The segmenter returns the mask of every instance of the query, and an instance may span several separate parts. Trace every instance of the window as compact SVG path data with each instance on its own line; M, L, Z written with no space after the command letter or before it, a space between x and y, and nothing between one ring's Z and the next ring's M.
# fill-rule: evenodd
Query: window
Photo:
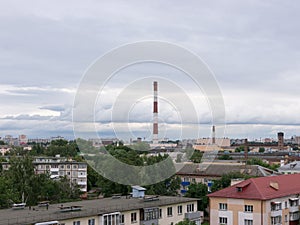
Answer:
M75 221L74 220L73 225L80 225L80 221Z
M219 210L227 210L227 203L219 203Z
M289 215L291 221L299 220L300 217L298 216L300 215L299 212L290 212Z
M87 167L86 166L85 164L79 164L78 167L79 168L83 169Z
M288 222L288 217L289 216L285 215L285 222Z
M245 205L245 212L253 212L253 205Z
M283 209L282 208L282 204L279 202L271 202L271 211L275 211Z
M244 221L244 225L253 225L253 220L245 219Z
M158 219L159 215L159 209L157 208L146 208L148 209L144 209L144 220L149 221L147 220L151 220Z
M170 216L168 217L172 216L172 207L168 207L167 210L167 216Z
M287 201L285 201L285 208L289 207L287 205Z
M274 225L281 224L281 216L277 216L275 217L271 217L271 225Z
M194 212L194 204L188 204L187 207L187 212Z
M297 199L290 199L289 202L291 207L298 206L299 204L299 200Z
M159 209L159 218L162 218L162 209Z
M88 225L95 225L95 219L89 219L88 221Z
M227 225L227 217L219 217L219 224L222 225Z
M120 217L120 223L125 223L125 219L124 214L121 214Z
M121 223L119 222L120 218L120 213L112 213L110 214L104 214L103 217L103 223L101 224L106 225L115 225Z
M137 222L137 213L135 212L136 213L131 213L131 223Z
M177 208L178 214L182 214L182 205L179 205Z

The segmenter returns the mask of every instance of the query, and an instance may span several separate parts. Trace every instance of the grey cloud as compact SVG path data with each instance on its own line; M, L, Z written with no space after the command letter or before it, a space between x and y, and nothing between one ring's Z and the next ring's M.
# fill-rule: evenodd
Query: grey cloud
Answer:
M14 0L0 2L0 27L2 31L0 37L0 69L1 83L18 87L1 94L0 104L7 106L0 115L12 120L47 121L58 123L71 121L71 107L75 90L84 72L93 60L116 46L129 42L152 39L174 42L190 49L202 57L215 73L225 97L228 124L246 124L250 123L269 124L288 124L298 125L300 108L298 107L300 62L300 33L298 27L300 3L296 1L239 1L235 0L221 1L191 1L187 4L176 1L127 2L119 1L108 2L90 1L82 3L81 1L46 1L42 2L30 1L23 2ZM96 110L101 123L109 121L113 98L109 98ZM133 116L133 122L145 122L152 119L152 114L146 114L141 110L137 110ZM177 122L174 112L160 112L169 124ZM207 110L201 111L202 104L199 104L199 113L202 122L209 123L211 119ZM60 116L38 116L39 110L59 112ZM143 68L136 68L136 74L143 73ZM120 78L114 82L122 84L125 80ZM155 70L146 70L150 73L155 73ZM1 124L9 125L1 120ZM173 76L179 76L173 71ZM21 125L28 126L27 122ZM238 133L231 130L232 134ZM29 115L19 115L25 113ZM256 128L252 130L258 132Z

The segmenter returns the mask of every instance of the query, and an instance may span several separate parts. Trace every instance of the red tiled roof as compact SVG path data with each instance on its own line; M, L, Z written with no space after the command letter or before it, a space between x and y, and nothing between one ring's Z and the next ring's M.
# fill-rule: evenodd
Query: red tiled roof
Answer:
M254 178L249 179L241 182L237 184L223 189L215 192L208 195L208 197L222 197L227 198L246 199L250 199L265 200L287 196L294 194L300 194L300 174L292 174L288 175L284 175L264 177ZM238 187L242 189L242 191L237 191Z

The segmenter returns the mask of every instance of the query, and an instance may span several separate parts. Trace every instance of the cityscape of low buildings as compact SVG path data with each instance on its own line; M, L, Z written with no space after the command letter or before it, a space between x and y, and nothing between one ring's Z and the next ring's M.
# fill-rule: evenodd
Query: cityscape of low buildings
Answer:
M207 185L209 201L208 219L210 225L257 225L294 225L299 223L300 215L299 211L300 181L300 154L288 144L293 144L297 146L297 135L285 140L283 132L278 132L278 138L269 140L249 142L245 139L216 138L214 133L211 138L204 138L195 140L173 141L167 140L159 141L153 146L141 138L130 143L137 145L144 142L150 146L149 155L167 154L176 162L178 152L183 153L185 147L191 147L203 153L207 151L219 151L217 158L211 162L194 163L190 162L185 162L180 170L175 173L181 180L178 197L154 196L145 196L145 188L137 186L132 186L132 193L128 196L114 195L110 198L99 199L62 204L51 204L49 209L39 208L33 211L27 208L18 211L0 210L0 224L39 224L80 225L84 224L111 225L125 225L129 224L154 225L162 224L173 225L185 219L193 220L198 225L204 221L204 212L198 210L199 199L185 198L191 184L201 183ZM86 198L88 189L87 162L78 162L69 157L61 157L57 154L55 157L35 156L33 162L35 174L49 174L50 179L60 179L67 176L71 183L77 185ZM65 139L60 136L44 139L31 139L24 135L19 135L17 139L10 135L2 139L5 145L0 145L0 152L8 161L2 161L2 169L9 170L9 156L5 156L16 146L28 151L32 149L33 144L45 144L45 149L51 141ZM254 177L249 179L231 179L231 186L211 193L214 181L220 179L225 175L233 173ZM109 145L119 146L121 140L109 138L105 139L88 139L95 148ZM260 159L262 163L281 165L276 171L260 165L249 165L246 161ZM219 160L226 157L228 160ZM1 218L1 214L7 216Z

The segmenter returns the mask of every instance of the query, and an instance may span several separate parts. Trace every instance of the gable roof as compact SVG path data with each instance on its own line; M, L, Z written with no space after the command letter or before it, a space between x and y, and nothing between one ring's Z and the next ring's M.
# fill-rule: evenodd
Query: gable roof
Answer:
M208 195L208 197L219 197L241 199L248 199L265 200L277 198L291 195L300 193L300 174L291 174L287 175L283 175L266 177L252 178L241 182L237 184L223 189L215 192ZM239 187L242 190L238 191Z

